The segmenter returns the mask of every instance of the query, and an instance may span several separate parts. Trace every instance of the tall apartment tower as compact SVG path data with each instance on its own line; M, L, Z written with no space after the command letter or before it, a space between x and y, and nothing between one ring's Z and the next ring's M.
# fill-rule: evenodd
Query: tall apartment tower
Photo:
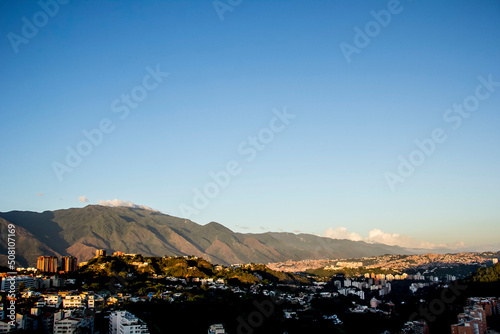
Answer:
M97 248L95 257L104 256L106 256L106 250L104 249L98 249Z
M76 272L77 270L77 264L78 266L77 258L72 256L63 256L62 259L62 270L65 272Z
M57 272L57 268L58 262L57 257L51 256L39 256L37 260L37 269L40 271L49 273L53 273Z

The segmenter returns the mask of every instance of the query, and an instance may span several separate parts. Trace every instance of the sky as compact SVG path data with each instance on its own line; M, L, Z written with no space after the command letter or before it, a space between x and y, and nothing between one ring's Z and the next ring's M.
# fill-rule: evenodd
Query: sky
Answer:
M205 224L214 220L235 231L261 233L266 231L304 233L431 249L440 247L500 250L500 5L499 1L271 1L224 0L208 1L39 1L0 1L0 157L0 211L22 210L37 211L82 207L90 204L142 206Z

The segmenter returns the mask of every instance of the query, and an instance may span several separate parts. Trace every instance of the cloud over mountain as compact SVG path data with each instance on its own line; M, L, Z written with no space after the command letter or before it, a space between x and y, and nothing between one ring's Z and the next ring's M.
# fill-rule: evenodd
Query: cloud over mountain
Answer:
M359 234L354 232L350 232L344 227L337 227L336 229L330 228L326 230L323 234L324 237L328 237L334 239L345 239L355 241L360 241L364 239Z
M463 242L459 242L451 244L446 244L442 243L438 244L416 239L410 236L396 233L388 233L376 228L369 231L368 236L364 238L358 233L348 231L346 227L341 227L341 226L334 229L330 228L325 231L322 236L334 239L343 239L355 241L364 241L368 243L379 243L392 246L398 246L407 248L424 249L429 249L429 250L441 248L447 248L454 249L461 248L465 246Z
M123 207L136 208L143 209L151 211L159 211L152 208L143 205L135 204L130 201L124 201L116 199L112 200L99 200L98 203L99 205L115 207Z

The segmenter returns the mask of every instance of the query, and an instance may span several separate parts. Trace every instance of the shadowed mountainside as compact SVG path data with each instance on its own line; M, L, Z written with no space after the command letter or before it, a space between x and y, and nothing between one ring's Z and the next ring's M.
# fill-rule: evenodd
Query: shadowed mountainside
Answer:
M19 226L16 226L15 240L16 260L17 264L21 266L36 265L36 260L38 256L43 255L61 256L61 254L57 252L42 242L36 237L25 229ZM0 264L7 267L8 241L8 228L9 222L4 219L0 218Z
M40 213L21 211L13 211L0 214L1 249L6 248L6 227L9 222L17 226L17 258L19 263L25 265L35 265L37 255L74 255L82 262L94 256L96 249L106 249L108 253L115 251L122 251L126 253L139 253L145 256L170 256L193 255L205 258L214 263L222 264L247 263L264 263L291 260L359 257L389 254L408 254L412 252L400 247L345 240L330 239L307 234L279 233L246 234L234 232L220 224L213 222L206 225L200 225L188 220L152 211L134 208L90 205L83 208L74 208Z

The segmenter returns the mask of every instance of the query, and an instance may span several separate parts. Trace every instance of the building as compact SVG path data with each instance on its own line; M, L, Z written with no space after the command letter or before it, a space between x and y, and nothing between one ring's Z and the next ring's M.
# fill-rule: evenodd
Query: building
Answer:
M26 289L27 288L33 288L35 285L35 278L30 276L10 276L6 277L2 277L0 289L4 291L10 290L11 281L12 282L14 282L14 286L16 291L20 290L19 289L20 284L23 283Z
M474 319L476 323L478 323L479 332L482 333L486 333L487 329L487 325L486 314L485 310L482 307L478 306L473 306L473 307L466 309L466 314Z
M24 331L28 333L40 333L41 331L39 317L42 313L40 308L32 308L30 314L24 314L16 313L16 318L17 328Z
M403 328L402 333L423 334L429 334L429 328L426 322L424 321L413 321L405 323L405 327Z
M213 324L215 325L211 325L208 330L208 334L226 334L225 330L222 324Z
M44 296L44 300L45 300L47 305L57 307L55 308L59 308L62 302L62 297L58 294L48 294Z
M12 332L17 331L16 327L12 325L10 325L8 319L4 320L0 320L0 333L8 333Z
M109 321L109 334L149 334L148 326L141 320L136 317L132 314L126 311L115 311L110 314Z
M464 307L464 313L460 313L457 317L459 322L458 325L465 324L465 327L474 327L474 333L481 334L485 333L487 329L486 318L486 313L481 307L477 306L470 307Z
M474 324L470 322L463 322L463 323L451 325L451 333L454 334L476 334Z
M49 334L54 333L54 313L50 312L45 312L39 315L38 316L38 324L39 332Z
M472 298L468 298L467 303L469 306L474 306L474 305L482 307L485 311L486 312L486 316L489 316L500 313L499 311L498 304L499 300L493 297L470 297Z
M94 326L93 318L89 317L85 317L70 317L59 320L54 322L54 334L66 334L87 333L93 333L93 324Z
M37 270L38 270L42 272L53 273L57 272L57 270L58 262L57 257L51 256L39 256L37 262Z
M65 272L76 272L78 267L78 262L76 257L70 256L63 256L62 259L62 270Z
M96 300L95 295L91 294L87 295L87 307L90 308L94 308L95 306L95 302Z
M76 308L85 307L86 305L84 298L82 298L82 295L68 294L67 294L63 300L63 307L66 308Z
M50 279L50 283L51 287L61 287L65 286L65 280L62 278L55 276L51 276Z
M494 312L493 302L497 301L494 298L469 298L467 303L471 306L464 307L464 312L457 315L458 323L451 325L451 330L452 334L483 334L487 332L487 322L486 317Z
M104 249L98 249L97 248L95 257L106 256L106 250Z
M65 334L94 333L94 317L85 315L80 311L76 311L72 311L58 312L54 315L54 326L53 333L58 334Z

